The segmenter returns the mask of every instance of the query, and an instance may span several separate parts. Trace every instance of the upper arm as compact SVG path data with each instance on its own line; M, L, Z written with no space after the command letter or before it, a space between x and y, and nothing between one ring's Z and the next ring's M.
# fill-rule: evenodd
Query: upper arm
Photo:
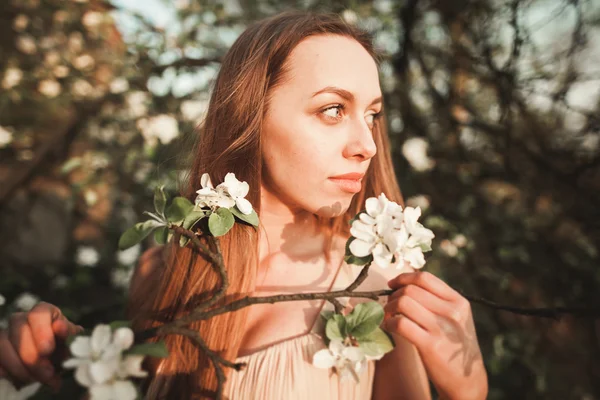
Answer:
M431 399L431 394L427 374L416 347L402 336L395 334L391 334L394 340L395 346L393 350L376 362L372 400L400 399L408 399L412 400ZM383 269L373 265L369 269L368 278L355 290L360 291L371 291L389 289L387 282L399 275L399 270L392 268ZM387 302L388 296L381 296L378 301L383 307ZM355 304L361 302L371 300L365 299L352 298L351 302ZM351 266L359 271L361 267Z

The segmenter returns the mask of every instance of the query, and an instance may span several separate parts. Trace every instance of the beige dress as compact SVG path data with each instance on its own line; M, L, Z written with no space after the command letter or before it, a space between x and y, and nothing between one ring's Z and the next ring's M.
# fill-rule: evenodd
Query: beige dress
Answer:
M233 371L226 383L225 392L226 399L233 400L370 400L375 370L375 361L369 361L359 375L359 384L352 379L343 379L331 369L320 369L312 365L312 356L316 351L325 348L323 319L318 315L308 333L279 342L268 347L244 356L238 357L235 361L248 363L243 371ZM338 270L329 290L334 287L341 268L349 268L345 262ZM323 301L320 310L333 308L330 302ZM344 303L344 299L339 299Z

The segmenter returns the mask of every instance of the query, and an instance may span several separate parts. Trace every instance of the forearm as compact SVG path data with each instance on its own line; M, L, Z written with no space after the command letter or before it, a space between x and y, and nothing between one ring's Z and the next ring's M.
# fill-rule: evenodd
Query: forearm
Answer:
M396 344L394 350L387 354L380 360L376 362L375 378L374 379L372 400L390 400L395 399L418 400L431 400L431 394L427 374L417 350L412 344L400 336L393 334L394 340Z

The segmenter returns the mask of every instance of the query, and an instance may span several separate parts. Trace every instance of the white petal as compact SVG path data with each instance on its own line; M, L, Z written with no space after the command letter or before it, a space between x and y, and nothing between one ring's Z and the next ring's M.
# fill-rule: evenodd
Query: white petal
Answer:
M91 340L91 347L93 353L98 354L111 342L112 336L112 331L109 325L101 324L95 327L92 333Z
M404 211L404 222L409 233L412 233L414 229L415 229L417 225L417 221L421 214L421 211L420 207L413 208L411 207L407 207Z
M338 339L333 339L335 340L331 340L329 345L329 349L334 356L340 356L342 353L345 347L342 341Z
M122 362L121 366L126 377L127 376L140 377L144 377L148 375L147 371L141 370L141 365L144 359L144 355L128 355Z
M373 250L373 260L375 264L381 268L388 268L391 262L393 255L387 248L388 247L382 244L383 243L378 243Z
M242 212L242 214L248 215L252 213L252 205L247 199L241 198L237 198L236 201L236 205L238 209Z
M374 242L376 239L376 235L374 230L374 226L365 224L357 220L352 225L350 231L351 235L356 238L364 241L370 243Z
M203 174L201 178L201 184L202 188L213 188L213 186L210 177L208 173L203 173Z
M71 358L67 360L66 360L62 363L63 368L71 369L72 368L76 368L82 365L89 364L90 360L89 359L77 358Z
M375 218L371 217L368 213L361 213L359 216L359 220L368 225L374 225L376 222Z
M214 189L210 187L206 187L196 191L196 192L198 195L197 199L203 197L213 197L218 196L218 194Z
M418 269L422 268L425 264L425 261L423 253L420 248L416 247L418 248L414 248L406 250L405 258L410 264L413 268Z
M372 217L376 217L380 214L382 210L381 211L380 203L378 199L374 197L370 197L372 198L368 198L365 202L365 207L368 214Z
M90 400L111 400L116 399L113 389L112 385L108 384L97 384L93 386L89 389L90 396Z
M114 378L117 371L118 366L118 362L110 361L99 361L91 364L89 368L90 375L95 383L101 384L105 383Z
M137 397L137 392L135 387L131 381L125 380L116 380L112 385L113 390L115 399L124 400L135 400Z
M90 337L86 336L77 336L73 341L69 347L72 355L76 357L82 358L86 358L91 356L92 349L91 346L91 341Z
M345 358L353 362L355 362L362 361L365 357L363 352L359 347L349 346L344 349L342 354L344 358Z
M383 214L377 223L376 228L377 233L380 237L385 235L393 230L393 220L391 216L389 215Z
M354 256L361 257L367 256L372 253L371 252L375 244L366 242L360 239L356 239L351 242L349 247L351 252Z
M330 368L335 365L335 358L331 353L329 349L323 349L318 351L314 354L312 364L318 368L322 368L326 369Z
M81 385L85 387L89 387L93 385L94 383L89 370L89 364L88 364L80 366L76 370L74 376L76 381Z
M113 343L118 346L122 350L130 348L134 341L134 332L129 328L127 327L117 328L113 334Z
M18 399L21 400L25 400L32 396L38 391L41 386L41 383L37 382L35 382L20 389L18 393Z
M402 219L403 217L403 211L402 206L399 205L395 202L390 201L388 204L387 213L391 215L395 218Z
M249 190L249 184L246 182L240 182L233 188L228 188L229 193L235 198L245 197L248 194Z
M17 400L18 400L17 395L17 391L13 384L8 380L3 378L0 378L0 399Z
M220 207L229 208L233 207L236 203L234 199L225 194L221 194L223 195L220 195L217 201L217 205Z

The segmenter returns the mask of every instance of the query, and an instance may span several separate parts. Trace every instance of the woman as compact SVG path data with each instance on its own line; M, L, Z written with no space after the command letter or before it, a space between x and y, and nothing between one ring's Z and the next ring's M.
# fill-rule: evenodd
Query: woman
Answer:
M247 293L262 295L318 291L343 288L353 281L360 269L343 264L344 245L349 235L347 221L363 207L365 199L383 192L393 201L402 202L390 157L388 140L384 124L376 55L368 35L334 16L289 12L252 24L238 39L223 59L197 145L186 196L193 201L202 173L207 172L219 183L228 171L250 184L249 199L261 217L260 231L238 223L221 241L230 281L228 301ZM379 361L371 361L357 385L310 365L309 352L325 345L318 333L318 315L324 305L321 301L288 302L271 305L256 305L194 325L211 348L222 350L225 358L248 362L246 370L239 372L228 370L227 397L234 399L397 399L430 399L428 377L444 399L485 399L488 381L477 342L469 302L430 273L412 272L396 276L398 271L373 269L359 290L375 290L390 287L397 289L387 302L383 327L394 336L396 347ZM160 311L170 319L186 311L218 285L218 277L193 250L172 245L164 250L154 249L142 257L131 285L129 309L137 327L152 325L139 317L142 311ZM7 331L0 338L0 365L4 373L21 382L37 379L55 386L59 383L47 358L55 349L55 338L78 331L53 305L40 304L27 314L15 314ZM149 398L199 398L216 388L214 372L192 343L179 336L166 337L171 356L150 367L155 372L147 387Z

